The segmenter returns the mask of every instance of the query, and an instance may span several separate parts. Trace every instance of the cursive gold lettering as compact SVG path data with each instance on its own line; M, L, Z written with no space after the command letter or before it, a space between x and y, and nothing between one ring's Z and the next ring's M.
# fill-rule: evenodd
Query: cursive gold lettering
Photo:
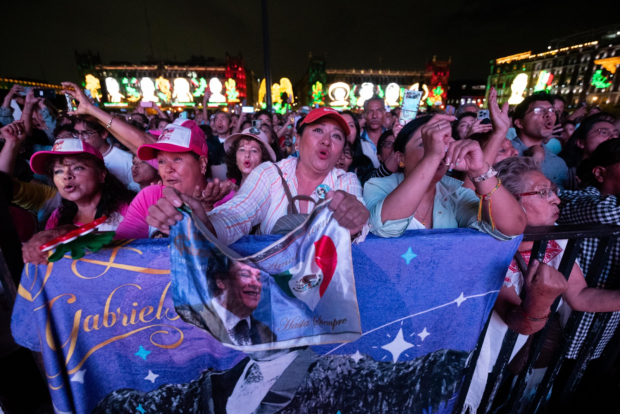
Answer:
M87 315L84 321L84 331L89 332L94 329L95 330L99 330L101 326L99 323L99 314L95 314L97 315ZM89 321L92 317L93 321L93 326L89 328Z
M148 323L155 319L155 316L148 320L145 320L145 317L149 315L153 312L154 308L151 306L147 306L141 310L139 314L139 318L141 322L146 323Z

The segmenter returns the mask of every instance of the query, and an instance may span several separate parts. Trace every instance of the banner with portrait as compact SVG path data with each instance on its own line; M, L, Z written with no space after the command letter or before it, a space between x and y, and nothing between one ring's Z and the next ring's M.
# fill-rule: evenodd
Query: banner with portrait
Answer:
M16 343L42 353L46 378L56 413L165 413L172 412L217 413L380 412L449 413L457 397L465 363L475 345L493 304L520 239L502 243L472 229L413 231L392 240L371 236L351 249L362 335L354 341L268 350L242 352L216 340L208 331L183 321L174 308L170 261L175 250L173 237L166 239L124 241L75 261L68 257L47 266L27 266L24 271L13 315L12 330ZM242 259L267 251L281 239L277 236L249 236L230 246ZM315 301L293 298L273 278L286 271L283 267L269 273L269 291L282 290L278 300L289 300L307 313ZM260 310L262 297L253 315L279 337L295 322L270 325L274 319ZM314 313L321 308L325 295L316 302ZM327 327L310 325L306 332ZM298 281L288 283L292 294Z
M170 231L172 295L176 310L185 321L207 331L215 338L227 346L244 351L254 351L352 341L362 335L353 272L350 234L333 219L333 214L327 207L329 203L323 203L314 209L303 224L280 239L256 253L245 257L224 245L187 211L183 211L183 219Z

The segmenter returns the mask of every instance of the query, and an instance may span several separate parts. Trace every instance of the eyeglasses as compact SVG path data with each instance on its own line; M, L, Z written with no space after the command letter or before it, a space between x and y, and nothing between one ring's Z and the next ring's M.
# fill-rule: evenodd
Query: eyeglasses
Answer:
M553 114L557 113L554 107L550 107L546 108L537 107L532 110L525 113L527 114L532 112L537 115L538 115L546 113Z
M77 131L72 134L72 135L74 138L79 139L83 136L85 140L87 140L93 135L99 133L96 131L91 132L83 131Z
M352 151L347 149L343 151L343 155L348 159L352 159L353 157L353 153Z
M519 197L526 196L539 195L542 199L546 199L550 198L554 195L558 196L558 190L555 186L551 188L547 188L536 191L529 192L517 194L515 196Z
M381 146L384 148L388 148L388 149L393 147L394 143L394 141L384 141Z
M603 137L612 137L616 138L620 136L620 131L616 130L612 130L607 128L599 128L593 131L593 132L602 136Z

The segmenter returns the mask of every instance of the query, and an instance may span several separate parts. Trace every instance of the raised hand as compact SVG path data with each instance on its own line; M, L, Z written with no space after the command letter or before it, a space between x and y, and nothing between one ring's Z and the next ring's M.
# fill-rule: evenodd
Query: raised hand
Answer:
M508 102L505 102L500 109L497 100L497 90L492 86L489 96L489 101L488 105L490 118L492 122L493 129L500 131L504 131L504 136L511 126L511 120L508 114L509 108Z
M487 170L483 152L478 142L467 139L451 142L446 153L446 163L449 164L449 168L452 168L458 171L464 171L468 172L470 176L478 176L486 172Z
M492 124L484 124L482 123L483 119L478 119L473 123L468 132L466 136L466 138L474 134L479 133L485 133L491 131L493 128Z
M452 134L451 122L455 120L454 116L444 115L435 115L431 120L421 127L422 139L424 150L424 158L431 158L439 160L443 159L450 144L453 141ZM446 163L450 163L450 160L446 160Z
M25 140L26 136L26 131L24 121L19 120L5 126L0 129L3 138L8 142L12 142L16 144L19 144Z
M74 83L70 82L62 82L61 84L64 89L60 92L63 94L68 94L75 99L78 103L77 109L74 111L68 110L67 115L86 115L90 114L90 111L94 106L90 101L87 96L82 90L79 86Z

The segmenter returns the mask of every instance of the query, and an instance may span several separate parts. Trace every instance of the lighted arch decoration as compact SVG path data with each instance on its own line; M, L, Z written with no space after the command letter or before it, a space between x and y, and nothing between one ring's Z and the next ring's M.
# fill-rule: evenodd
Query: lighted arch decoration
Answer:
M521 73L514 79L511 85L511 96L507 102L511 105L516 105L522 102L524 99L523 93L524 93L527 87L528 79L528 75L524 73Z
M331 106L345 107L349 105L347 100L350 94L350 89L349 85L343 82L338 82L330 85L328 92L329 98L333 100L329 105Z
M101 85L99 79L90 74L88 74L85 78L85 89L89 90L94 100L100 101L101 97L100 88L101 90Z
M400 88L398 84L396 83L392 83L388 84L385 90L385 101L387 105L392 106L398 106L399 104L400 92Z
M367 83L362 83L359 93L359 97L356 104L360 108L364 106L364 102L369 99L373 97L374 91L374 85L369 82L365 82Z
M429 90L426 84L423 84L422 87L423 93L424 91L422 98L421 97L421 102L425 101L428 98L429 94ZM410 90L419 91L420 84L419 83L415 83L408 89Z
M211 103L225 103L226 99L222 92L223 87L221 82L218 78L214 77L209 82L209 88L212 94L208 101Z
M151 78L145 77L140 80L140 88L142 96L142 101L149 102L158 102L159 100L157 96L154 95L156 90L155 85Z
M169 80L164 78L161 76L157 78L155 83L158 90L158 95L161 100L165 102L169 102L172 96L171 91L171 85Z
M193 102L193 98L190 89L190 84L188 80L184 78L177 78L173 80L174 87L172 97L177 103Z
M105 83L108 95L108 101L112 103L118 103L122 102L125 96L120 93L120 86L117 80L113 78L109 77L105 79Z

